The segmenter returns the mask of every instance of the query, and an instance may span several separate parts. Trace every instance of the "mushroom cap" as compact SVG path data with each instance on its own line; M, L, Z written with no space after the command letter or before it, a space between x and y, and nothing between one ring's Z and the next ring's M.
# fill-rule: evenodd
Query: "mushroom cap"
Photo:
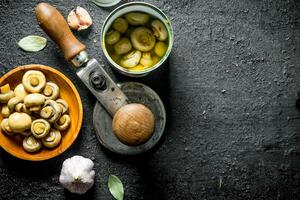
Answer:
M7 103L10 99L14 97L15 95L13 91L10 91L6 93L1 93L0 96L0 103Z
M51 123L53 123L57 121L60 117L62 113L62 108L56 101L52 100L48 99L50 100L46 100L46 101L43 108L40 112L40 116L45 119Z
M130 25L135 25L133 26L140 25L144 25L148 22L150 18L148 14L139 12L130 12L132 13L127 13L125 16L126 19Z
M27 92L37 93L41 91L44 87L46 83L46 78L44 74L40 71L34 70L29 70L23 75L22 82L23 85Z
M31 135L29 136L24 138L23 141L23 148L28 152L32 153L38 151L41 147L42 145L40 140L38 139L37 139Z
M54 127L59 130L62 131L66 130L70 125L71 121L71 119L69 115L65 114L63 115L54 123Z
M28 96L28 93L25 89L23 85L24 84L19 84L15 87L14 92L16 97L20 97L20 98L24 99L27 94Z
M58 104L62 109L62 114L64 114L68 111L69 107L68 103L64 100L62 99L57 99L56 101Z
M13 133L8 123L8 118L4 118L1 122L1 129L8 135L13 135L14 133L14 131Z
M168 35L167 29L166 28L164 24L159 20L154 20L151 22L151 26L155 36L158 40L163 41L167 39Z
M35 138L42 138L46 136L49 132L51 127L50 123L43 119L37 119L33 121L31 125L31 132Z
M26 107L37 106L44 104L45 100L45 96L41 94L35 93L36 94L31 94L27 95L24 99L24 103Z
M141 51L146 52L150 51L155 45L156 40L154 35L152 31L149 29L145 27L137 27L139 28L135 28L131 33L130 36L132 44L132 46L136 49Z
M121 66L127 68L131 68L137 66L140 61L142 53L140 51L136 50L133 51L129 53L124 56L123 57L120 61Z
M52 82L47 82L44 89L43 90L43 95L44 95L46 99L50 99L55 100L58 98L60 90L57 84L56 84Z
M20 113L16 112L12 114L11 114L8 119L8 123L10 128L11 128L13 132L20 133L25 131L26 130L30 128L32 122L31 118L28 114L24 113Z
M132 49L132 46L129 39L126 37L124 37L120 39L114 46L114 51L117 52L115 53L119 55L127 53Z
M128 22L123 18L117 18L113 23L113 28L118 31L118 32L123 33L127 30L128 26Z
M46 135L43 139L42 137L42 141L43 145L49 148L53 148L57 146L60 143L61 139L61 135L60 131L55 129L51 129L48 135Z
M113 131L117 138L122 142L128 145L133 145L131 146L139 145L145 142L152 136L155 126L155 119L153 114L150 109L145 106L141 104L132 103L134 104L128 104L120 108L116 113L113 119L112 126Z
M7 105L10 111L13 112L15 109L16 105L23 102L23 98L17 96L12 98L8 101Z

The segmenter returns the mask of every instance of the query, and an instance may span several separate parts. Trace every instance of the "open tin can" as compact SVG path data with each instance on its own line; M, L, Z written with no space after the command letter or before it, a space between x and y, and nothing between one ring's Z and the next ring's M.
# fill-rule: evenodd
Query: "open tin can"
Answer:
M119 72L125 75L132 77L142 77L147 75L151 72L157 69L162 66L163 66L169 55L171 51L173 44L173 29L170 21L166 15L157 7L151 4L143 2L131 2L122 5L112 11L106 19L102 27L101 36L101 46L105 56L112 67ZM109 30L115 20L129 12L143 12L148 14L158 19L163 22L167 30L168 34L168 47L166 52L164 56L160 60L160 61L153 66L139 71L131 71L121 66L114 61L109 54L105 42L105 38L106 34Z

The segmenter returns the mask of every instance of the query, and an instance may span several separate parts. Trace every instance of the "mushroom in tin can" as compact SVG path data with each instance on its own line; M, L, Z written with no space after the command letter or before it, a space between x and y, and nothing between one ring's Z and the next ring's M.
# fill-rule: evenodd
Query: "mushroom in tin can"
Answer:
M128 53L132 48L132 46L128 38L124 37L120 39L114 46L114 50L118 55Z
M125 33L128 28L128 23L125 19L121 18L117 18L114 22L113 24L113 28L117 31L121 33Z
M140 64L141 64L146 67L149 67L153 65L153 61L151 57L151 53L149 52L144 52L142 55L141 59L140 60Z
M119 41L121 36L119 32L114 30L112 30L108 32L107 31L105 39L107 44L112 45L113 45Z
M126 68L131 68L136 66L139 62L141 58L141 52L137 50L135 51L133 51L123 57L120 61L121 66L122 66Z
M137 12L130 12L132 13L127 13L125 16L126 19L130 25L134 25L135 26L140 25L144 25L148 22L150 18L148 14Z
M158 40L163 41L167 39L168 35L168 33L163 23L159 20L155 20L151 22L151 26L155 36Z
M155 45L156 40L154 35L152 31L149 29L145 27L138 27L132 31L130 36L132 44L132 46L138 50L145 52L147 52L151 50Z

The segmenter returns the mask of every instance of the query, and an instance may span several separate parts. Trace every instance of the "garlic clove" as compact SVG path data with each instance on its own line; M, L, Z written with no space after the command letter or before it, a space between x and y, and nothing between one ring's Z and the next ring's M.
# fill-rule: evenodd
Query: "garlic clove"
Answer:
M72 10L69 14L67 20L69 25L71 29L79 31L82 30L89 28L92 24L92 20L88 12L83 8L79 6L77 8Z

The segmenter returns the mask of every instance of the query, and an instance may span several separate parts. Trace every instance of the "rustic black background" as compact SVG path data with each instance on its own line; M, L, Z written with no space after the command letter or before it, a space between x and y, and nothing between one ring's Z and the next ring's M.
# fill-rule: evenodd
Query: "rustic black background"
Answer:
M60 70L70 78L79 90L84 106L84 119L80 135L72 147L59 157L43 162L28 162L17 159L0 149L0 199L113 199L107 188L107 176L112 173L120 177L125 187L125 199L135 200L146 199L152 200L237 199L264 199L268 200L287 199L293 200L300 199L300 115L295 105L300 89L300 2L296 0L153 0L148 1L162 9L171 19L175 34L174 46L167 68L146 78L136 80L148 84L162 97L167 111L168 121L164 137L159 145L150 153L136 157L122 157L114 155L101 147L95 136L92 126L92 112L95 100L76 76L73 68L65 61L51 40L43 51L36 53L26 53L18 48L17 43L23 37L32 34L45 35L36 23L34 9L37 1L0 0L0 69L2 75L16 66L33 63L45 64ZM83 196L71 195L60 186L58 179L62 163L65 159L77 154L91 158L95 163L96 176L94 188ZM88 47L89 54L106 63L99 42L102 23L112 8L102 9L87 0L48 0L66 16L71 9L78 5L87 9L95 22L91 30L77 35ZM117 76L107 64L106 69L111 75ZM118 80L133 80L117 75Z

